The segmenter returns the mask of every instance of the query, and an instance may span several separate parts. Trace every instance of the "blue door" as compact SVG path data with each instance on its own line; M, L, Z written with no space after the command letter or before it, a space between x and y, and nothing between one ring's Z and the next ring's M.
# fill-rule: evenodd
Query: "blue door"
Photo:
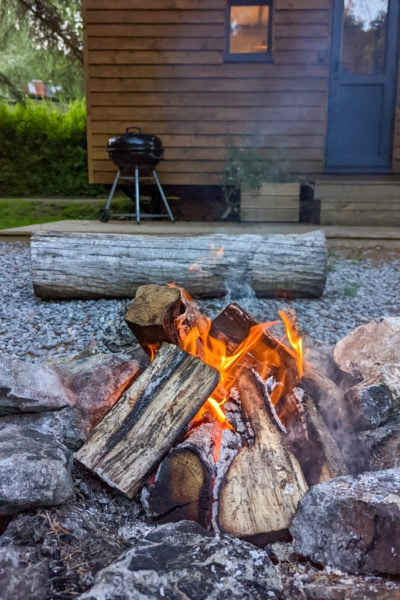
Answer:
M397 58L399 19L399 0L333 0L334 10L332 28L330 86L326 151L326 171L347 172L383 172L391 169L393 131L397 74Z

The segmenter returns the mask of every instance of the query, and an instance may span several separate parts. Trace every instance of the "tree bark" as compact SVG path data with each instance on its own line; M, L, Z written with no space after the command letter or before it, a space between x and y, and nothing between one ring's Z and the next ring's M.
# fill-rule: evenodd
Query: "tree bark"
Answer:
M166 344L161 347L152 363L133 384L95 429L91 437L76 455L77 460L111 485L130 497L134 496L150 471L151 472L168 450L184 436L188 424L218 383L219 375L214 369L171 345Z
M45 232L34 234L31 239L32 278L35 294L42 298L133 298L138 287L150 283L164 284L173 281L190 292L193 297L218 297L250 286L259 297L318 297L323 293L327 272L327 245L323 231L313 231L305 234L275 234L267 235L245 234L216 234L192 236L167 236L65 233Z

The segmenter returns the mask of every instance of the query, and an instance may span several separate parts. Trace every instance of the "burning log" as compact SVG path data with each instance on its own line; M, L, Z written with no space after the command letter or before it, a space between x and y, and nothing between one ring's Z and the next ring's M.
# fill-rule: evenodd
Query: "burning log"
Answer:
M31 259L33 284L36 295L43 298L132 298L140 285L154 283L163 284L173 280L186 289L195 297L213 297L224 296L228 290L249 285L260 297L318 297L323 293L327 272L327 245L323 231L313 231L303 234L275 234L267 235L245 234L216 234L191 236L90 234L43 232L33 235L31 239Z
M345 411L344 397L341 391L328 379L316 373L309 364L305 366L305 374L292 395L288 394L283 398L282 407L278 403L277 410L283 410L282 418L287 432L286 442L294 453L301 464L308 484L312 485L340 475L344 475L348 473L342 454L313 396L305 393L302 388L309 389L320 401L321 388L317 386L311 387L311 381L316 378L320 387L322 385L323 394L328 389L328 398L340 399L339 410ZM228 354L233 354L239 344L248 334L250 330L256 323L253 317L236 304L231 304L213 321L211 333L217 337L226 341ZM286 382L289 389L293 388L295 382L290 380L290 375L295 374L295 359L284 344L280 343L269 331L265 330L262 337L263 343L279 356L279 362L282 370L286 372ZM326 410L326 416L332 421L334 413L333 406L329 406L332 410ZM348 426L348 412L340 420ZM251 350L245 360L251 360Z
M309 484L320 482L347 471L338 447L313 401L300 389L294 389L299 398L293 403L294 392L279 401L274 395L275 386L281 389L278 382L285 380L289 390L296 384L297 359L293 352L267 329L256 324L252 316L236 304L230 304L211 324L209 334L215 339L223 342L227 356L233 356L255 326L258 331L258 340L255 346L248 344L240 358L241 366L234 387L233 395L237 398L237 408L241 413L241 419L231 412L232 398L226 404L229 422L234 424L234 432L213 421L209 422L210 416L207 410L191 424L186 440L170 451L142 492L142 500L148 515L164 521L194 518L204 526L263 543L284 536L298 501ZM207 345L213 346L212 341L203 340L202 344L195 344L194 349L207 360ZM257 370L261 358L270 358L268 371L260 376ZM188 309L190 327L196 327L195 311L191 305Z
M194 357L188 355L176 347L167 344L162 346L151 364L134 383L95 429L92 436L76 455L78 461L93 471L109 484L131 497L135 495L147 475L158 463L171 446L182 438L188 423L205 401L218 382L218 374L215 370Z
M237 383L240 401L255 433L254 444L243 446L234 458L219 485L219 496L217 522L220 530L239 537L256 538L258 542L265 543L285 535L291 519L296 511L298 502L307 490L307 485L301 468L297 460L284 444L283 437L276 425L271 404L265 387L253 370L244 369L241 374Z
M182 520L193 520L199 523L204 527L208 527L210 523L213 498L212 487L216 465L215 442L220 434L219 423L202 423L196 429L189 432L185 440L170 450L159 466L156 472L150 479L142 491L141 498L147 514L161 522L172 522Z
M186 440L170 451L142 492L142 500L148 515L156 517L160 522L191 518L214 530L249 539L258 543L285 538L290 520L295 512L299 500L307 489L302 470L297 460L287 447L273 417L265 386L251 369L245 369L241 374L237 383L237 394L246 422L235 421L235 431L219 428L217 423L202 423L191 430Z
M346 402L344 393L332 380L318 372L312 365L305 363L304 368L304 374L299 385L306 393L309 397L313 398L315 404L336 441L341 443L343 435L352 428L352 413L350 408Z

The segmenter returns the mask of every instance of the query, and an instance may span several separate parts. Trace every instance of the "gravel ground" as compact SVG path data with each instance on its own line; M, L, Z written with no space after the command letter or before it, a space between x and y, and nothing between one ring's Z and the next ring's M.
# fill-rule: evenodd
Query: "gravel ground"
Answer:
M36 298L33 292L30 273L30 253L28 244L1 242L0 247L1 298L0 311L0 352L25 360L37 362L73 354L84 349L90 344L96 344L101 350L112 351L129 348L134 342L134 338L124 323L124 315L129 304L129 300L45 301ZM296 311L300 329L313 345L330 345L335 343L355 327L381 316L400 316L400 250L389 250L377 247L372 249L337 251L330 254L326 288L322 298L315 300L298 300L290 302L290 306ZM256 300L251 293L237 301L260 321L268 321L277 318L277 311L285 306L284 300ZM230 299L216 301L204 301L200 303L204 312L213 317Z

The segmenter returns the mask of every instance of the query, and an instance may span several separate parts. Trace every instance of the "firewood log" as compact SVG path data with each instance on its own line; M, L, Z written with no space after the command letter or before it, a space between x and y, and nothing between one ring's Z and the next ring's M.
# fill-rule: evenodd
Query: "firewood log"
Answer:
M159 522L169 522L189 519L198 522L204 527L209 527L211 519L212 498L213 494L212 487L216 464L214 447L217 437L220 433L218 429L218 423L204 423L190 432L184 441L172 448L160 464L156 472L146 484L141 493L141 499L147 515L154 518Z
M219 375L215 370L196 358L189 355L172 345L163 344L152 363L133 384L95 429L92 435L76 455L77 460L108 483L130 497L134 496L150 471L156 466L167 451L184 436L188 424L218 383Z
M318 297L323 293L327 272L327 244L323 231L313 231L302 234L218 234L187 236L155 235L130 235L41 232L31 236L31 272L35 294L42 298L133 298L139 285L152 283L163 284L173 281L190 292L193 297L215 297L224 296L228 290L249 285L259 297Z
M152 284L139 287L133 300L125 316L125 321L145 351L152 356L160 346L162 342L169 342L177 345L179 338L178 332L174 324L175 320L183 310L183 305L179 288Z
M352 428L353 415L351 408L345 399L343 391L329 378L316 371L314 367L306 362L304 366L304 374L299 385L313 400L334 438L340 442L343 434Z
M277 412L282 411L285 427L287 431L287 442L302 466L308 484L312 485L340 475L348 474L348 470L339 447L313 397L307 394L300 395L285 396L276 408ZM214 319L211 331L212 335L224 340L229 350L229 354L233 354L239 344L248 334L251 327L257 323L252 316L236 304L230 304ZM319 401L321 395L326 393L333 401L338 400L339 411L345 411L344 397L339 388L327 378L317 373L310 365L306 364L304 377L299 384L300 388L308 389L314 393ZM280 361L285 369L290 372L295 373L295 361L288 349L266 330L263 335L261 342L278 353ZM325 412L331 424L335 419L334 406L332 401L330 409ZM341 423L349 424L348 415L346 410L346 416L341 415ZM291 381L287 381L288 389L292 386ZM313 386L311 382L315 379L317 383ZM291 402L292 406L288 407Z
M156 476L146 488L143 499L149 516L164 520L195 517L200 519L201 524L209 526L210 513L203 507L212 493L209 487L211 474L218 468L210 450L215 434L208 425L201 425L202 438L191 431L184 443L176 446L160 465ZM283 438L288 447L300 462L306 480L309 485L324 481L332 477L347 473L347 469L338 446L313 400L299 388L296 392L299 398L293 403L294 393L283 399L281 410L284 414L285 423L280 422L287 430ZM229 304L213 321L210 334L225 342L228 356L233 354L256 322L252 316L236 304ZM289 370L294 371L296 367L294 357L285 346L274 338L269 332L265 330L261 342L278 353L280 362ZM251 352L244 358L249 367L255 362ZM279 416L276 411L274 417L279 420ZM206 453L202 448L209 448Z
M298 502L307 490L307 485L300 465L294 456L285 445L283 438L271 414L265 394L265 390L252 370L244 369L241 374L237 386L241 404L250 421L255 433L254 445L244 445L233 459L219 486L218 511L216 521L221 531L235 536L249 538L257 537L258 542L278 539L285 536L291 519L296 511Z

